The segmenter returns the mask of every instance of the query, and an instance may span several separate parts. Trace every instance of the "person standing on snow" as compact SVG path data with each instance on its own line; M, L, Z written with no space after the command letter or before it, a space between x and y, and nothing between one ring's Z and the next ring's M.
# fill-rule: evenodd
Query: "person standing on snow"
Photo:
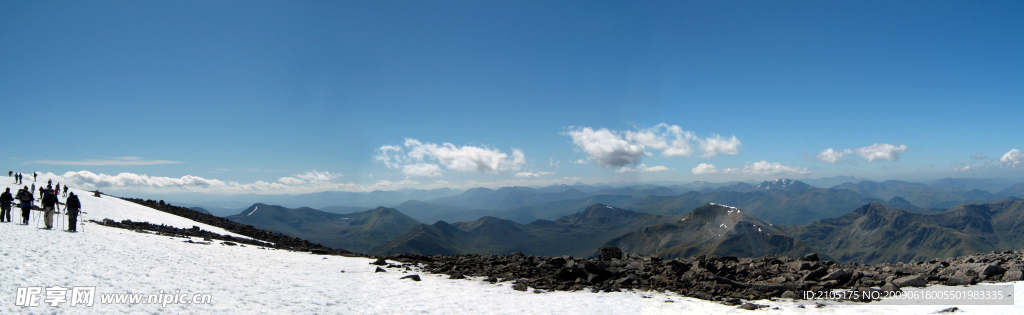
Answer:
M66 184L63 189L63 196L66 197L68 196L68 187ZM76 198L77 200L77 197Z
M36 182L37 180L37 174L38 176L37 172L33 172L33 181Z
M14 199L10 192L10 188L8 186L5 192L0 195L0 222L11 222L11 209L12 203Z
M33 200L34 202L33 192L29 191L27 186L26 186L18 192L17 198L21 203L23 222L26 225L28 225L30 212L32 205Z
M42 199L42 203L44 214L44 223L47 229L52 229L53 223L53 217L58 200L56 196L52 190L46 190L44 195Z
M66 201L66 205L65 209L68 216L68 231L76 232L76 227L77 219L81 206L80 202L76 195L75 196L72 192L68 197Z

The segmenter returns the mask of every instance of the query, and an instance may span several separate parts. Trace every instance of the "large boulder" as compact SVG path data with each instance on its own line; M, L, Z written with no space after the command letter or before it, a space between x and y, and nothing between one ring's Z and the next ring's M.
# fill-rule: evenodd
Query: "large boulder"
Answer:
M896 279L892 281L895 285L901 288L906 287L924 287L928 285L928 280L919 275L913 275L911 276L907 276Z
M604 247L600 247L598 251L598 255L599 259L604 260L618 259L622 259L623 253L619 248L611 246L606 246Z

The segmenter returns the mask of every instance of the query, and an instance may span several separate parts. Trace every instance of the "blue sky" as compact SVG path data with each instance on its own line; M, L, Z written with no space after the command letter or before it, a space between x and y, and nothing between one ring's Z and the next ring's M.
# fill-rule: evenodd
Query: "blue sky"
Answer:
M8 146L0 162L15 172L45 171L81 187L159 192L254 193L298 193L310 191L529 185L631 181L715 181L852 176L874 179L924 180L951 177L1024 179L1024 6L1020 1L955 2L951 1L677 1L659 2L453 1L94 1L90 2L0 1L0 100L8 127Z

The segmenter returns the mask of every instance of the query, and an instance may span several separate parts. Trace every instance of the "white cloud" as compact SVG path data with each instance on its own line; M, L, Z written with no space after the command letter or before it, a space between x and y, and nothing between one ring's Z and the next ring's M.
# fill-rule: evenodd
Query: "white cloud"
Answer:
M174 164L185 163L180 161L158 160L144 160L140 158L131 156L127 156L125 157L118 157L106 160L95 160L73 161L51 160L41 160L28 162L22 164L41 164L54 165L77 166L146 166L151 165Z
M374 156L374 160L380 161L384 163L387 167L392 168L400 168L402 163L405 161L401 154L402 150L401 146L392 146L386 145L378 148L378 154Z
M812 172L804 167L794 167L782 165L779 163L771 163L764 160L759 162L749 162L742 168L727 168L719 170L712 164L703 163L691 170L692 174L729 174L752 175L805 175Z
M440 169L437 164L424 163L428 161L435 161L449 170L467 172L487 173L496 174L511 170L520 170L526 165L525 156L521 150L513 148L511 156L498 150L472 146L466 146L458 147L450 143L439 145L431 143L425 143L407 137L403 147L395 146L383 146L378 149L374 159L383 162L388 168L401 168L406 175L423 176L440 176ZM403 154L405 150L409 151Z
M515 175L517 177L530 177L534 178L542 176L546 176L556 174L553 172L539 172L527 171L525 172L520 172Z
M899 154L906 151L909 148L905 145L901 145L897 146L892 144L878 143L869 146L862 147L855 150L856 153L870 162L877 160L882 161L895 161L899 159Z
M984 159L988 158L988 156L980 153L979 151L976 155L970 157L973 159Z
M715 174L719 172L713 164L706 163L702 163L692 169L692 173L697 175L704 174Z
M717 154L736 155L740 153L742 144L734 135L730 138L726 138L716 134L711 137L704 139L698 139L700 146L700 150L705 153L702 156L707 158L716 156Z
M142 187L147 188L196 188L223 187L229 185L219 180L202 178L197 176L187 175L180 178L162 177L135 174L131 173L120 173L114 176L103 174L97 174L87 171L80 171L76 172L67 172L61 176L63 179L74 184L79 187L100 188Z
M958 167L958 165L954 165L953 167L953 171L955 172L970 171L977 170L978 168L967 166Z
M555 168L559 168L560 166L560 160L558 161L554 161L553 158L549 157L549 166Z
M301 174L296 175L293 177L303 180L311 182L328 182L334 179L342 177L341 174L326 172L321 172L314 170Z
M564 133L572 138L575 145L581 150L587 154L588 160L604 167L622 167L629 164L639 164L644 156L653 156L652 150L660 150L662 156L673 157L677 156L686 157L692 156L696 149L702 152L702 157L709 158L714 157L720 154L735 155L741 152L742 143L736 136L726 137L714 134L710 137L702 139L696 136L693 132L684 130L677 125L670 125L662 123L649 128L623 131L617 131L604 128L595 130L589 127L580 127L574 128Z
M803 175L812 173L807 168L803 167L793 167L782 165L779 163L770 163L766 161L752 163L748 162L742 169L727 169L724 171L729 172L752 175Z
M662 150L662 155L667 156L682 156L687 157L691 155L693 151L690 141L697 140L697 138L693 132L682 130L682 128L676 125L669 125L662 123L650 128L633 131L625 131L624 134L625 139L641 145L647 147L658 150Z
M283 177L277 180L283 184L290 185L301 185L307 183L304 180L292 177Z
M623 167L615 171L616 173L635 172L666 172L671 170L664 166L658 166L648 167L644 164L638 164L635 168Z
M407 177L417 176L418 177L437 177L441 176L441 172L439 166L435 164L425 163L417 163L415 164L408 164L402 166L402 173Z
M622 136L604 128L596 130L586 127L566 132L572 138L574 143L588 155L588 159L601 166L608 167L617 167L637 163L641 160L645 153L643 145L624 140Z
M829 148L817 154L816 158L820 161L834 164L839 163L843 159L845 155L852 154L853 152L852 150L848 149L841 151L837 151Z
M583 159L578 159L578 160L571 162L575 164L580 164L580 165L584 164L588 164L588 161Z
M1007 167L1015 168L1019 166L1024 165L1024 152L1017 149L1012 149L1006 153L1000 158L1000 162L1001 162Z

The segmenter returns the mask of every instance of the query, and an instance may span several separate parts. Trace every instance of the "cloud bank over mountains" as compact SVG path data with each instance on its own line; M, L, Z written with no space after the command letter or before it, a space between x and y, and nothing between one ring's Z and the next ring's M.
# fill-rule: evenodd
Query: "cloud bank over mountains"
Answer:
M700 151L700 157L709 158L722 154L727 155L738 155L741 151L742 142L734 136L726 137L716 134L706 138L697 137L694 132L684 130L677 125L670 125L662 123L650 128L620 131L605 128L595 129L588 127L571 127L563 135L569 136L578 149L587 154L587 160L603 167L622 167L629 164L639 164L645 156L651 156L658 150L662 156L671 157L689 157Z
M484 147L468 146L459 147L449 143L439 145L432 143L424 143L415 139L407 138L402 146L385 145L378 149L374 159L383 163L389 168L398 169L407 177L442 177L441 165L447 170L459 172L471 172L489 174L501 174L507 171L519 171L526 165L525 154L520 150L513 147L511 156L497 149L492 149Z
M764 161L748 163L742 168L727 168L719 170L715 165L707 163L701 163L690 171L695 175L709 174L747 175L805 175L812 172L804 167L793 167Z
M839 151L832 148L828 148L820 152L816 156L817 160L828 163L837 164L845 161L856 164L853 160L843 159L847 156L855 154L869 162L880 161L895 161L899 159L901 153L905 152L909 147L903 144L898 145L883 143L875 143L875 144L854 149L846 149Z

